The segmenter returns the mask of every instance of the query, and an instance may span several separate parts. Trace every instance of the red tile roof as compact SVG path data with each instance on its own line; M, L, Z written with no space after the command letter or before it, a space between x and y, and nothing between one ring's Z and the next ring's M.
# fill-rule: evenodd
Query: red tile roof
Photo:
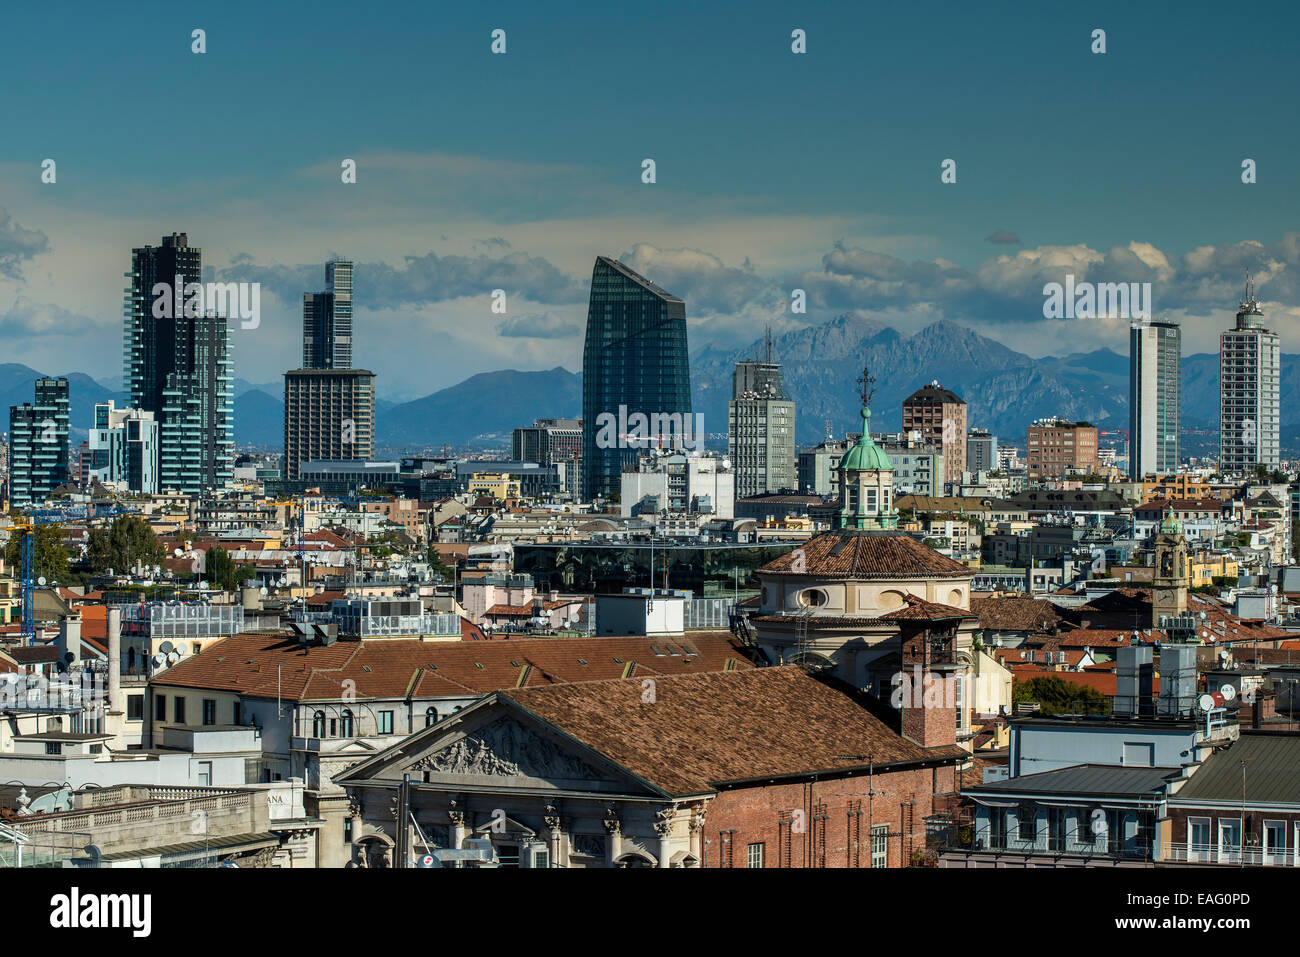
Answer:
M863 579L970 578L975 574L972 569L947 557L904 534L841 530L819 535L762 567L761 572L808 575L821 577Z
M277 665L284 664L279 670L280 696L289 700L337 700L349 679L357 698L393 698L483 694L504 688L606 679L632 674L655 675L752 667L741 646L728 632L691 633L687 638L525 638L506 641L426 642L402 639L341 640L332 645L300 646L295 638L278 634L240 634L209 646L202 653L182 660L153 680L155 685L205 688L266 697L277 695Z
M904 595L904 608L881 615L882 619L893 621L902 620L937 621L957 619L973 619L979 616L965 609L942 603L931 602L912 595Z
M877 770L889 764L935 760L951 763L967 758L966 751L954 746L926 750L899 735L874 715L844 686L811 676L796 666L666 677L655 680L653 703L646 703L640 681L607 681L505 691L505 695L534 715L604 755L667 794L679 796L709 793L721 785L866 766L864 755L872 755Z

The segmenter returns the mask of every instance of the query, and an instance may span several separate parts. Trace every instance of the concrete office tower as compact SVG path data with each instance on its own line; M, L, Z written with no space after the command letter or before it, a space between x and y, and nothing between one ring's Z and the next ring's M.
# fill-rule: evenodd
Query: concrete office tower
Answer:
M748 360L737 363L733 376L733 396L728 405L728 452L735 478L736 495L741 498L785 491L796 492L798 482L794 434L795 420L795 403L785 395L780 364L772 362L772 341L770 330L765 337L765 360Z
M9 430L9 492L11 505L24 505L41 502L57 487L69 480L69 381L65 378L40 378L35 381L34 403L10 407Z
M352 365L352 299L353 263L345 260L332 260L326 263L326 290L318 293L304 293L303 312L303 369L350 369Z
M1254 473L1258 464L1275 470L1280 463L1280 342L1278 334L1264 327L1264 316L1255 298L1253 282L1247 274L1246 297L1239 305L1235 328L1220 334L1220 472L1226 476L1244 477Z
M1178 470L1179 457L1181 329L1176 323L1161 321L1133 323L1130 334L1130 477L1136 481L1150 475L1172 474Z
M904 401L902 408L902 428L904 433L919 431L924 440L939 447L944 457L944 483L960 483L962 474L966 470L967 404L953 392L940 386L937 380L915 392Z
M374 455L374 374L368 370L352 369L305 369L285 372L285 451L284 476L287 481L299 480L301 464L313 461L366 461Z
M185 316L185 310L168 308L163 316L155 316L155 286L162 283L174 291L174 286L201 282L201 249L189 246L186 233L162 237L161 246L134 248L125 302L125 370L132 408L152 413L159 426L159 490L194 494L226 487L233 481L233 374L227 317L213 315Z
M621 493L621 475L625 466L634 466L640 454L648 450L694 446L702 441L692 410L684 302L612 258L599 255L594 265L584 348L583 379L583 499L608 498Z

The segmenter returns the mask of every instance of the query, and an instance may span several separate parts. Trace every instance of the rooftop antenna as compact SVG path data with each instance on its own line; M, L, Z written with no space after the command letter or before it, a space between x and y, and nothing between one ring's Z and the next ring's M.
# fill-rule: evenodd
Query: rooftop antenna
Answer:
M766 327L765 338L765 361L768 365L772 363L772 356L773 346L771 329L770 324Z

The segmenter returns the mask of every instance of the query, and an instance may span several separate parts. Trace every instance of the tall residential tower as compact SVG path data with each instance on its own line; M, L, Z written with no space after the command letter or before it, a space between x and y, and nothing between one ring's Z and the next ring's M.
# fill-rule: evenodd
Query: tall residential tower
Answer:
M1227 477L1252 475L1259 464L1275 470L1280 463L1280 342L1278 334L1265 328L1263 314L1255 298L1254 286L1248 274L1245 299L1239 303L1235 328L1222 332L1220 338L1220 472Z
M350 369L352 365L352 291L353 263L345 260L332 260L326 263L326 289L316 293L304 293L303 310L303 369Z
M189 309L173 308L159 296L175 296L175 287L201 283L201 249L189 246L185 232L163 237L159 247L147 246L133 250L129 286L125 291L125 369L132 408L153 413L159 427L158 489L195 494L228 486L233 481L233 377L227 316L191 314Z
M303 317L303 368L285 372L285 437L284 480L299 481L302 464L313 461L366 461L374 455L375 411L374 374L366 369L352 369L352 295L353 263L341 259L326 263L326 291L304 294Z
M1179 462L1181 329L1177 323L1163 321L1133 323L1130 334L1130 456L1129 471L1131 479L1138 481L1149 475L1176 473Z
M40 378L35 381L34 403L10 407L9 432L9 492L11 505L24 505L42 502L56 487L69 480L69 381L65 378Z

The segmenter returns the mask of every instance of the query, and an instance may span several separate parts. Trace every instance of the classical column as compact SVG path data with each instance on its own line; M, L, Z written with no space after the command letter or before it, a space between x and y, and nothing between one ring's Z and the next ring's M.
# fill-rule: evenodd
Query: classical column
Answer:
M702 804L692 810L689 820L690 842L690 852L697 862L695 867L703 867L703 830L706 810Z
M658 867L665 868L670 867L670 841L676 810L675 805L657 810L655 814L654 829L658 837Z
M611 805L606 810L603 824L607 834L606 847L606 864L611 867L616 866L616 862L622 851L621 830L621 821L617 807Z
M544 806L543 821L549 832L548 839L550 859L553 866L562 866L568 862L562 858L563 834L561 829L562 821L558 805L554 802L549 802Z

